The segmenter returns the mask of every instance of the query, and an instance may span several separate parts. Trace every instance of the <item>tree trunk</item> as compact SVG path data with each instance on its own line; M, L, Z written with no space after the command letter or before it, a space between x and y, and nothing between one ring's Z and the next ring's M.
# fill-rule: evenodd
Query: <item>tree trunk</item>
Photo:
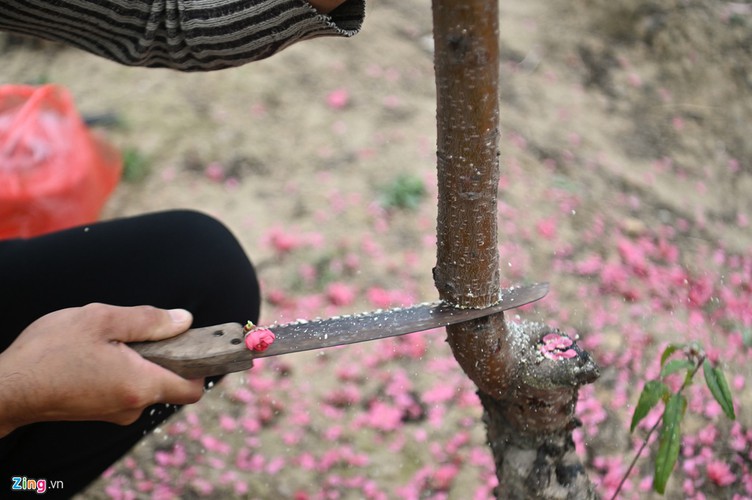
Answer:
M500 294L497 231L497 205L499 170L499 81L498 0L433 0L433 13L437 99L437 162L439 189L437 232L437 264L434 270L435 283L442 299L463 307L486 307L498 301ZM596 498L592 487L575 452L571 432L579 424L574 416L578 387L597 378L599 370L589 355L560 333L542 324L506 322L503 313L447 328L448 340L454 355L465 372L478 387L490 445L494 456L499 482L497 498Z

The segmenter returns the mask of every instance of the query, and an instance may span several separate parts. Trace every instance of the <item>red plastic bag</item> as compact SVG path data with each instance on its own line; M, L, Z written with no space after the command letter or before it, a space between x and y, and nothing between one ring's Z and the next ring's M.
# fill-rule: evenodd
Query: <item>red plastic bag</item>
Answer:
M4 84L0 89L0 238L28 237L87 223L97 220L102 207L119 180L122 170L122 157L117 150L90 132L76 110L69 92L63 88L53 85L37 87Z

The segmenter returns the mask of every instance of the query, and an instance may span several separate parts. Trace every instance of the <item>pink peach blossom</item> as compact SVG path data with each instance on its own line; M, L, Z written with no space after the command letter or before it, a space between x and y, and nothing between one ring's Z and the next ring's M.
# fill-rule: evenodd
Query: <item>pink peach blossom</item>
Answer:
M268 349L275 340L275 335L271 330L264 328L254 328L246 334L245 341L246 346L251 350L254 351L262 352Z

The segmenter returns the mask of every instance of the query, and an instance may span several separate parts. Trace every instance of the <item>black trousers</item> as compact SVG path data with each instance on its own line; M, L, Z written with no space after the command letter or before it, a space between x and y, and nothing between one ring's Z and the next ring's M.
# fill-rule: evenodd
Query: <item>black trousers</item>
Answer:
M260 305L260 292L254 269L234 236L220 223L211 217L192 211L171 211L95 224L25 240L0 241L0 351L5 350L30 323L49 312L96 302L122 306L149 305L167 309L183 308L193 312L195 327L231 322L258 321ZM0 441L0 491L10 491L10 477L17 476L63 482L65 488L57 493L67 497L81 490L124 454L148 432L176 411L175 406L157 405L144 411L140 419L128 427L102 422L43 422L22 427ZM57 492L48 490L46 497Z

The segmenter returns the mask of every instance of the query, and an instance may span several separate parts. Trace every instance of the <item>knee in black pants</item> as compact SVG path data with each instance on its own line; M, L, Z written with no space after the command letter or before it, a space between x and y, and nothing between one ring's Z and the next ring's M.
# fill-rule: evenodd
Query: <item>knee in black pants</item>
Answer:
M224 225L210 216L194 211L179 210L152 214L91 225L87 228L77 228L32 239L0 242L0 272L6 293L0 290L0 298L8 307L0 321L7 346L31 322L52 311L97 302L126 306L151 305L162 308L186 308L194 314L194 328L229 322L258 321L260 306L259 286L254 269L238 241ZM28 476L64 480L66 497L80 491L132 447L147 432L163 421L177 409L173 406L157 405L146 410L135 424L124 427L102 422L51 422L35 424L19 429L0 441L0 462L5 470L12 469ZM216 383L220 377L207 379L208 386Z

